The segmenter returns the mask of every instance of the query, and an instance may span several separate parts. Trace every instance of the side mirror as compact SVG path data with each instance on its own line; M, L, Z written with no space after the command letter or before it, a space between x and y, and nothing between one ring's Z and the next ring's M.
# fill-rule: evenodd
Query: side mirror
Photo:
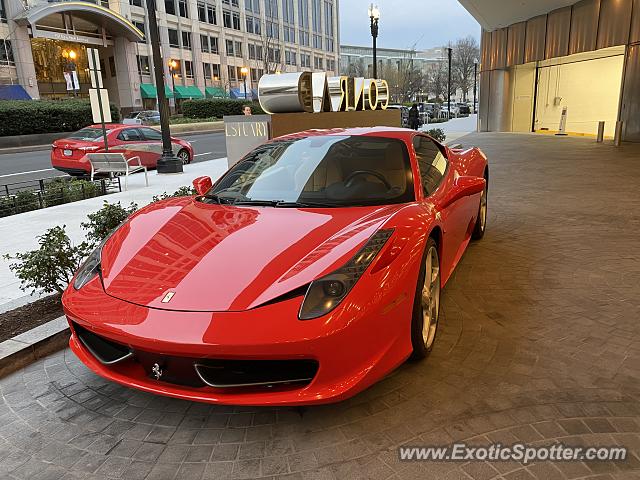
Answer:
M203 195L211 189L213 184L211 178L208 176L202 176L194 179L192 183L194 188L198 195Z
M474 195L479 194L483 191L486 185L486 181L483 177L467 176L460 176L455 180L452 188L444 199L441 205L443 209L449 206L462 198Z

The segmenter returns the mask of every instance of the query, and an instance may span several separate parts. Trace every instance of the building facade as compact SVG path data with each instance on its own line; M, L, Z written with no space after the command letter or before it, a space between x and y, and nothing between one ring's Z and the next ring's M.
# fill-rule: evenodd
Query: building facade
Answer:
M378 71L383 71L384 69L397 68L405 63L410 63L417 68L423 71L427 70L429 66L441 62L446 61L447 54L444 48L439 47L426 50L394 49L386 48L377 48L376 53L378 65ZM341 74L348 74L362 76L371 76L373 64L373 47L366 46L340 45L340 70Z
M158 20L167 94L177 103L182 99L209 96L244 97L245 75L248 94L254 93L261 74L303 70L337 72L339 53L338 22L338 0L156 0L156 14ZM86 97L90 85L86 48L93 47L99 50L104 86L109 90L110 100L125 111L156 107L156 97L145 0L98 0L94 3L79 1L24 0L0 0L0 85L18 85L32 98L62 98L74 94ZM68 75L73 69L75 78Z
M481 45L479 131L558 132L563 122L565 132L596 136L600 122L605 122L605 135L624 141L640 142L640 0L544 0L536 2L503 2L496 0L459 0L462 4L483 26Z

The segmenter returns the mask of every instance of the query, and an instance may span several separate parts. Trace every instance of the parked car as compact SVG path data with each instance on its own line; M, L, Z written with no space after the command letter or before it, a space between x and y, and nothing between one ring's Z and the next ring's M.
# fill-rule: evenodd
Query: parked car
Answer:
M432 119L438 117L437 106L435 103L424 103L420 105L422 105L422 109L420 112L420 117L421 125L428 123Z
M132 112L126 117L128 118L123 119L123 123L128 125L132 124L143 125L147 125L158 124L160 121L160 115L159 111L150 110L148 111L140 111Z
M409 127L409 110L407 106L396 104L392 104L394 105L389 105L388 104L387 109L397 109L401 110L401 126L407 128Z
M460 102L455 104L458 108L459 115L467 116L471 113L471 109L467 103Z
M198 195L167 199L138 210L90 255L71 281L61 300L72 331L70 346L79 359L95 373L112 381L147 392L203 402L240 405L284 405L329 403L348 398L377 382L408 358L427 358L436 341L441 293L471 238L480 239L486 229L488 164L480 149L452 150L425 135L409 129L377 127L302 132L277 138L252 150L214 183L206 176L192 181Z
M98 153L106 151L101 125L92 125L53 142L51 153L51 163L54 168L74 176L82 176L90 174L91 169L86 153ZM155 168L162 151L162 140L160 131L150 127L119 124L108 124L107 129L107 144L109 153L124 153L127 158L138 156L142 164L150 168ZM173 151L186 165L192 161L194 154L191 143L172 136Z
M448 117L454 118L458 116L460 112L459 113L459 108L457 104L451 103L451 106L450 111L447 103L443 103L440 107L440 117L443 118L450 118Z

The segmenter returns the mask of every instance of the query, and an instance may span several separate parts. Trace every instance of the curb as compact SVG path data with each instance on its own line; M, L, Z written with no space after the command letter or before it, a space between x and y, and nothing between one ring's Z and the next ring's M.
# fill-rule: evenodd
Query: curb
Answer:
M67 322L66 317L62 316L12 338L0 343L0 379L34 362L39 359L64 348L68 345L70 334L70 330Z

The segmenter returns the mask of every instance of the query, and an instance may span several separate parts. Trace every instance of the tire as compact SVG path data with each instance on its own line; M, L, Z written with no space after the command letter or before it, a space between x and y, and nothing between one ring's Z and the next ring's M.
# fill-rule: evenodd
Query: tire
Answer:
M440 270L438 250L435 240L430 237L427 242L423 255L414 300L411 327L411 340L413 349L411 358L417 360L427 357L431 352L435 343L439 318L440 296L441 287L440 282ZM424 303L428 303L429 314L425 314ZM429 320L429 325L425 327L425 320ZM428 277L427 271L431 272Z
M185 165L191 163L191 159L189 153L186 149L182 149L178 151L177 156L182 162L184 166Z
M481 196L477 219L472 234L472 239L477 240L482 239L485 233L487 220L488 186L488 181L481 195ZM486 180L486 174L485 177Z

